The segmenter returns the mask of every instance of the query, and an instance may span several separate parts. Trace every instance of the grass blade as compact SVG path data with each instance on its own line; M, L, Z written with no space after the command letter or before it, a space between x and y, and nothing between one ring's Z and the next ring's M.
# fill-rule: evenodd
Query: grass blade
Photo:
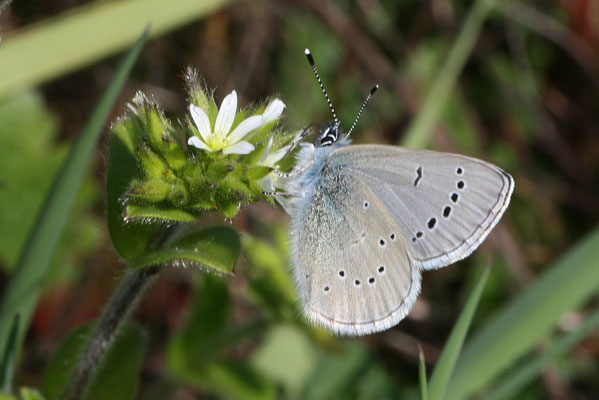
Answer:
M527 384L539 375L543 367L547 361L559 357L564 354L580 341L586 337L592 330L599 328L599 311L596 311L589 316L574 330L564 335L554 342L548 350L534 358L518 368L496 385L494 390L489 395L485 395L485 400L506 400L516 398L520 390Z
M120 90L140 53L146 38L146 32L131 49L122 61L103 95L76 141L74 142L68 157L55 179L33 228L22 250L17 267L0 303L0 348L5 348L12 319L15 314L21 314L16 343L17 348L19 348L40 294L46 273L69 214L78 189L88 166L90 157Z
M229 1L227 0L173 0L167 1L157 0L133 1L96 1L32 27L27 27L3 38L0 56L0 96L19 88L36 85L91 64L107 56L127 48L149 23L153 27L150 36L155 37L192 21L215 10Z
M429 387L430 391L430 399L437 400L443 399L452 374L466 336L489 274L490 267L487 266L467 302L456 324L451 333L432 375Z
M442 111L458 77L464 66L476 42L483 24L497 0L477 0L471 9L454 44L451 49L445 64L439 72L438 76L423 103L418 114L409 127L402 141L402 145L411 148L423 148L428 143L432 130Z
M13 320L12 325L0 366L0 383L3 393L10 393L12 390L12 382L14 370L14 363L17 350L16 341L18 331L20 315L15 313Z
M427 379L425 359L423 350L420 344L418 344L419 360L419 379L421 394L421 400L428 400L427 385Z
M469 341L456 367L447 398L452 400L471 398L475 393L483 388L517 360L533 349L538 342L548 336L564 313L581 305L599 291L599 269L596 264L599 257L599 228L595 230L550 267L534 284L511 302L501 311L479 332Z

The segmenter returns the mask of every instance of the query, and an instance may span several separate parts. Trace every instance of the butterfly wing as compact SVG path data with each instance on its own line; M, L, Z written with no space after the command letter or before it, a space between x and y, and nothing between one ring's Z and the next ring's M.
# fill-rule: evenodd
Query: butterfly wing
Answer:
M328 161L329 168L341 170L363 181L384 205L384 209L388 212L401 231L411 249L412 265L425 270L443 267L468 256L479 246L497 223L508 206L514 187L514 182L511 176L496 166L477 159L453 154L422 150L411 150L399 147L375 145L354 145L341 148L331 154Z
M347 335L362 335L386 329L398 323L412 308L420 289L420 271L411 265L406 242L401 230L385 205L364 181L341 171L326 170L321 173L319 182L312 193L298 209L293 218L292 242L294 249L294 266L304 312L309 319L337 333Z

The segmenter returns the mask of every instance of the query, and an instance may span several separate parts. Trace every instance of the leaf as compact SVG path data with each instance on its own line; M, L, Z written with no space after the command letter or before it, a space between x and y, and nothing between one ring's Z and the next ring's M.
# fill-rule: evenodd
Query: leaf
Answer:
M457 360L472 320L489 274L490 267L486 267L482 275L468 300L453 329L436 365L429 384L429 398L433 400L440 400L444 398L451 377Z
M466 346L459 360L446 397L453 400L469 398L482 389L517 360L535 347L539 341L547 337L565 312L575 309L596 294L599 289L599 269L596 264L599 257L599 228L595 230L557 261L528 288L495 315L480 331L476 333Z
M301 398L308 400L314 400L338 398L344 398L343 394L352 384L361 371L369 364L369 356L365 349L356 343L349 343L344 347L343 352L340 356L327 355L322 357L318 365L309 380L310 384L306 386L305 392Z
M294 326L280 325L271 329L263 340L262 344L252 355L251 364L264 374L282 385L286 390L287 397L297 398L302 388L309 382L309 378L316 364L316 350L304 332Z
M516 398L521 389L540 374L544 366L549 361L563 355L593 331L599 329L599 311L596 311L589 316L574 330L553 340L551 346L541 354L537 355L522 365L514 369L504 378L498 383L493 385L493 389L490 393L485 395L485 400L507 400Z
M193 306L186 327L170 341L168 351L168 366L170 375L179 380L198 387L210 390L223 396L241 399L274 399L274 386L256 370L245 364L226 362L222 361L225 352L240 344L241 340L263 329L262 323L257 323L239 328L229 326L231 300L225 283L221 278L210 275L199 276Z
M37 301L53 255L64 228L76 195L103 127L115 102L119 92L127 77L145 42L145 35L140 38L123 59L108 86L78 138L73 145L67 159L63 165L55 180L21 254L17 268L5 292L0 305L0 349L5 347L14 314L20 314L21 319L16 344L19 349Z
M2 357L0 365L0 383L3 391L9 394L12 390L12 384L14 369L15 357L18 349L16 343L19 325L19 314L15 314L12 322L12 326L10 332Z
M27 86L34 86L83 67L124 49L139 36L139 32L151 22L152 28L149 36L156 37L208 14L227 4L228 0L174 0L167 2L160 0L140 1L93 2L69 11L59 16L19 30L14 34L3 37L0 55L0 63L2 70L0 77L0 95ZM39 62L41 56L45 62Z
M127 222L124 218L125 213L121 198L128 189L132 179L141 176L135 156L135 140L133 136L135 121L130 119L121 122L111 130L109 149L109 159L107 168L106 185L107 218L108 228L113 245L120 256L127 261L146 253L149 242L161 224L155 223L147 223L143 224Z
M240 252L240 238L234 229L226 227L213 227L194 232L158 250L149 252L132 260L130 266L134 268L145 267L158 264L167 264L178 263L196 265L198 264L211 272L223 274L231 274Z
M91 380L82 400L96 400L133 399L136 394L146 341L143 331L134 325L130 324L122 327L116 335L114 340ZM86 344L93 327L91 323L75 330L63 343L48 367L44 381L43 390L48 400L59 400L69 380L71 374Z
M243 363L239 362L220 362L218 363L209 363L200 369L194 368L189 368L181 372L177 377L181 380L192 385L207 389L225 398L244 400L268 400L277 398L274 384L268 380L254 369Z

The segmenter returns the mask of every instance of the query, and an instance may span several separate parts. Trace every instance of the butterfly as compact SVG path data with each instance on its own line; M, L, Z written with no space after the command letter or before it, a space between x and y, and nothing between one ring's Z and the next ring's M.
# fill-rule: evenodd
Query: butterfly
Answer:
M422 271L444 267L468 256L480 245L498 222L508 206L514 187L514 180L510 175L495 165L473 158L455 154L382 145L351 145L349 138L365 106L378 87L374 87L364 102L348 134L344 136L334 109L320 78L310 51L306 48L305 53L335 118L321 128L315 144L301 143L294 169L283 176L285 192L279 199L291 217L292 264L304 315L311 321L337 334L351 336L365 335L385 330L399 323L411 310L420 291Z

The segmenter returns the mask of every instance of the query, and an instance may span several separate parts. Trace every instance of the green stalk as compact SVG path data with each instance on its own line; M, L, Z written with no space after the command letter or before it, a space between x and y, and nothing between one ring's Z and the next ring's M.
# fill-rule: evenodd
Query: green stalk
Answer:
M411 148L424 148L430 140L433 127L437 123L449 96L477 40L483 24L497 0L476 0L468 15L458 36L450 51L446 62L438 73L438 77L425 99L420 110L409 127L402 141L402 145Z

